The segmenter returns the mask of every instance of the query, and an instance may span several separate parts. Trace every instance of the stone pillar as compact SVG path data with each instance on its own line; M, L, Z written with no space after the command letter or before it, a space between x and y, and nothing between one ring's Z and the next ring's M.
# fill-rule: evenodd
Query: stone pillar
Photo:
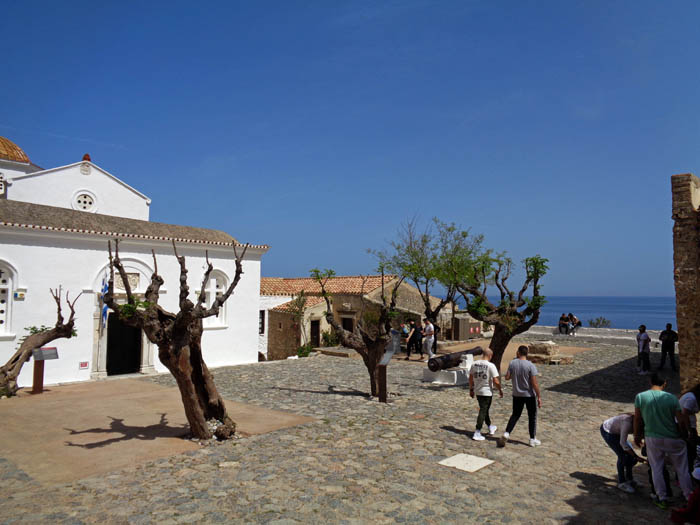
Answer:
M700 212L700 179L690 173L671 176L672 192L672 217L674 221L673 233L674 249L674 275L679 342L680 372L681 390L685 391L700 383Z

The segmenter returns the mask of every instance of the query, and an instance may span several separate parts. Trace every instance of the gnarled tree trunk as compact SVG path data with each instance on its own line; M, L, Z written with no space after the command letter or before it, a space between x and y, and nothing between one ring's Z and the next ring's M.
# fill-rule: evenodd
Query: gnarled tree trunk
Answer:
M54 327L31 334L24 339L20 346L7 363L0 368L0 395L13 395L18 391L17 379L24 364L31 358L33 350L41 347L54 340L61 338L71 338L74 333L74 321L75 313L74 306L81 293L71 302L68 298L68 293L66 293L66 301L71 311L68 322L64 323L61 307L61 291L60 287L56 290L50 290L57 305L57 321Z
M113 258L110 244L110 279L104 301L113 310L118 313L120 319L125 323L142 329L150 341L158 346L159 359L170 371L177 383L191 432L196 438L207 439L213 437L208 422L216 421L215 437L226 440L234 435L236 426L227 413L224 402L202 357L201 342L204 318L217 315L221 307L233 292L243 272L242 262L247 246L239 257L234 246L236 274L226 292L215 298L211 307L205 307L205 289L213 268L207 257L207 266L196 306L188 298L187 271L184 257L179 256L173 242L175 254L180 266L180 286L179 301L180 311L176 314L167 311L158 305L159 290L164 281L157 271L157 262L153 252L154 271L143 302L137 301L132 294L125 271L119 259L117 240ZM126 291L127 305L121 305L115 301L113 289L114 267L119 272Z

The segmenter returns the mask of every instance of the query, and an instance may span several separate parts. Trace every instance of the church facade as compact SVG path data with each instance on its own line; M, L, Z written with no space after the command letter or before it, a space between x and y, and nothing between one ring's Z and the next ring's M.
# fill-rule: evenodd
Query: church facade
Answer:
M55 340L50 346L58 347L59 358L45 363L45 384L97 379L124 374L166 372L157 355L157 350L140 330L124 325L102 303L101 299L108 273L107 241L119 239L120 253L132 290L139 296L144 293L153 272L152 249L157 257L158 271L165 281L159 303L168 311L178 312L179 266L174 256L172 242L176 243L179 254L186 257L191 300L195 300L201 287L207 252L215 270L205 287L208 304L227 288L235 273L234 245L240 254L244 247L233 237L221 231L149 221L150 199L92 162L87 154L80 162L46 170L34 165L20 147L0 136L0 363L6 362L21 342L29 327L52 326L56 321L56 307L48 289L60 287L72 298L81 293L76 305L76 338ZM204 319L203 349L205 362L211 367L257 362L258 358L258 323L261 257L269 248L264 245L248 245L243 262L244 275L217 318ZM26 363L19 378L19 386L29 386L32 380L31 363ZM118 298L125 300L124 285L118 276L114 282Z

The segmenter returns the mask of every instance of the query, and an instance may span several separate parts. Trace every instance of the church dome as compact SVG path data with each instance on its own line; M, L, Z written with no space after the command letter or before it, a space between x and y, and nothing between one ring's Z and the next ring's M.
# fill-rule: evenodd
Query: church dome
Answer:
M25 152L18 146L10 140L0 136L0 159L2 159L24 163L31 163Z

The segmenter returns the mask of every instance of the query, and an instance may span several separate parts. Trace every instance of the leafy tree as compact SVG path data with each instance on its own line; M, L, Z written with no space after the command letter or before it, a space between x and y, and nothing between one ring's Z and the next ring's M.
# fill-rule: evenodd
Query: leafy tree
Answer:
M424 315L435 324L440 311L448 304L454 302L459 282L453 270L464 258L478 252L481 248L483 236L472 236L469 230L461 230L453 223L447 224L434 217L431 224L423 232L419 231L417 221L414 217L403 224L397 233L397 240L391 242L388 250L371 252L377 256L381 264L389 271L404 277L418 289L424 308ZM436 304L431 300L432 292L439 284L445 289L445 295Z
M476 319L494 326L494 333L489 347L494 353L492 361L499 369L503 354L512 337L525 332L538 321L541 308L545 302L545 297L540 294L541 280L548 270L548 260L538 255L524 259L525 281L517 292L510 289L507 282L512 272L512 260L503 253L495 254L490 250L483 250L479 253L468 254L460 261L460 265L454 268L453 278L458 280L457 289L464 299L468 313ZM489 285L495 286L499 293L499 302L493 302L486 296ZM531 290L531 296L524 295Z
M327 321L339 339L343 346L354 349L360 354L369 374L371 391L371 395L375 397L379 395L379 386L378 365L391 338L391 323L397 314L396 305L397 291L403 281L403 277L397 279L392 288L390 297L388 301L385 293L383 268L380 264L382 280L381 291L381 302L378 312L364 312L365 302L363 298L363 309L352 332L344 329L341 324L337 322L333 314L330 295L326 289L327 281L335 276L335 271L328 269L322 271L318 269L311 269L311 276L319 282L321 289L321 293L325 300L327 308L325 316ZM361 296L364 296L365 277L361 290Z
M45 326L37 327L32 326L26 329L29 333L21 342L19 347L7 363L0 368L0 395L13 395L18 391L17 379L23 365L31 358L33 350L41 347L54 340L61 338L70 338L77 335L74 328L75 314L74 306L81 294L80 294L71 302L66 291L65 298L70 310L70 315L68 321L64 322L61 305L62 292L60 286L57 290L49 290L57 305L57 320L55 325L51 328Z
M173 240L173 250L180 267L179 288L179 312L173 313L165 310L158 304L160 288L165 281L158 273L156 257L153 250L154 271L143 302L134 297L124 268L119 258L118 240L115 240L115 253L113 258L110 240L109 247L109 263L110 273L107 292L104 297L105 304L118 314L120 320L128 325L142 329L150 341L158 346L160 360L174 376L181 394L186 416L192 433L197 438L208 439L213 436L207 422L216 422L215 436L220 439L227 439L233 436L236 426L228 415L224 402L218 392L212 376L203 360L201 344L204 318L216 316L237 285L243 273L242 261L248 246L246 245L239 257L235 244L233 248L236 269L234 278L226 291L214 298L211 306L207 307L205 289L213 269L206 253L207 266L202 281L196 304L189 300L189 288L187 284L187 271L184 256L179 256ZM118 304L114 296L114 274L115 268L120 275L126 294L127 304Z

